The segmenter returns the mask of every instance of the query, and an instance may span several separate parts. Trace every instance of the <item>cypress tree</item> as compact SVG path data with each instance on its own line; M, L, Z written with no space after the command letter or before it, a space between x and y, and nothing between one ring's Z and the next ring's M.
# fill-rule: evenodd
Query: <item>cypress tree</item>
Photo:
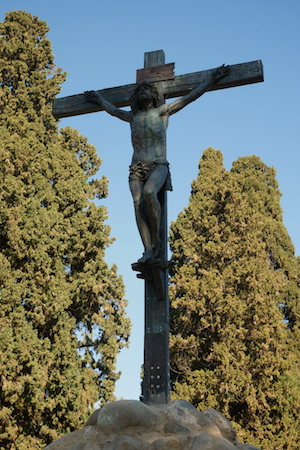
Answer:
M189 204L171 226L172 267L170 285L171 315L171 373L173 398L185 398L200 409L215 408L233 422L241 439L267 450L281 449L296 450L299 446L300 433L299 316L300 295L299 284L299 262L294 254L294 248L283 223L280 196L275 170L267 166L256 156L239 158L228 173L224 168L221 152L210 148L204 152L200 161L198 179L193 181Z
M52 103L66 75L54 65L50 41L46 36L48 28L45 22L23 11L9 12L0 28L0 281L0 448L21 450L42 448L63 434L83 425L98 399L103 404L114 399L114 385L118 376L115 366L117 353L127 344L129 333L129 322L125 312L124 286L115 266L109 267L105 261L105 250L112 241L109 228L105 223L107 216L106 207L95 205L93 199L102 200L107 194L107 179L92 180L101 163L94 147L75 130L68 128L59 131L57 122L52 115Z

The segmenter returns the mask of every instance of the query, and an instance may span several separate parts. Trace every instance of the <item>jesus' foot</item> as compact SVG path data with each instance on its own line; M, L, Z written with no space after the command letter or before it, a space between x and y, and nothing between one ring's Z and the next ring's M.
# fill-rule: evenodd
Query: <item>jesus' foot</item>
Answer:
M153 253L151 250L146 250L143 254L143 256L137 261L140 263L145 263L149 261L154 258Z

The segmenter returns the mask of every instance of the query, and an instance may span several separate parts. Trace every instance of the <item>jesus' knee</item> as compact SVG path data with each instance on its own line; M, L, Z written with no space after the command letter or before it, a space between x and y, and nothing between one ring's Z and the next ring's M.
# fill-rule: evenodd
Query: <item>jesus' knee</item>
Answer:
M142 201L142 199L139 195L139 197L134 197L133 200L135 212L136 211L138 212L140 210Z
M146 204L151 205L156 204L158 200L156 191L154 191L152 186L148 186L146 185L143 192L143 197L145 201Z

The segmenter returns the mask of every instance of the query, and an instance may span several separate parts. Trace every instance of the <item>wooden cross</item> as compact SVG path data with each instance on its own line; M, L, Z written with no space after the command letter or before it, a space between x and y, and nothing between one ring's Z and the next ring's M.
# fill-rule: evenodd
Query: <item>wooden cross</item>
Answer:
M162 245L158 259L151 263L142 264L137 263L132 265L133 270L140 272L137 276L145 280L145 321L144 344L144 373L141 400L148 404L167 404L170 399L170 371L169 348L169 309L168 286L167 238L168 234L167 219L167 202L166 191L162 190L159 194L162 212L160 234ZM137 71L137 83L98 91L106 100L118 107L130 106L130 99L138 83L145 81L154 83L163 102L165 97L172 98L188 94L192 90L201 84L205 84L210 78L213 69L179 76L174 76L174 64L165 64L164 51L159 51L145 53L144 68ZM229 74L211 87L210 91L249 84L263 81L263 71L262 64L260 60L251 62L229 66ZM53 105L53 114L57 119L104 110L101 106L88 102L84 93L61 98L55 99Z

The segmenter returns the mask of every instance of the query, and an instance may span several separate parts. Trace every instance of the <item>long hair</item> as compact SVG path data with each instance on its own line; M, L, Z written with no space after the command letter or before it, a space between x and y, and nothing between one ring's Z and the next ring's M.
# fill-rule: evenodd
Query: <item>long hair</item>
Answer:
M145 87L145 86L149 87L152 95L153 101L153 105L155 108L159 106L159 94L157 90L154 85L146 82L143 82L137 86L133 94L130 99L131 109L133 114L136 114L140 109L140 105L138 101L138 94L141 87Z

